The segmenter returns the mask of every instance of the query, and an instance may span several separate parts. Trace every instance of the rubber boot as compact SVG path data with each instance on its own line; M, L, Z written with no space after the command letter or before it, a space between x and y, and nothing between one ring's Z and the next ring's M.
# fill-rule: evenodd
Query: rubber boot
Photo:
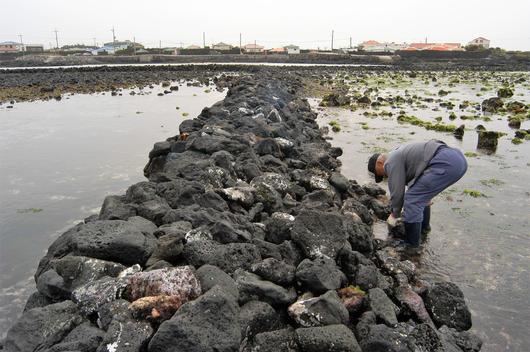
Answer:
M430 224L431 210L431 206L429 205L424 208L422 225L421 226L421 231L422 235L424 235L428 234L431 230Z
M408 246L418 248L420 244L421 229L422 223L418 222L419 223L409 223L405 222L404 224L405 228L405 238L406 236L405 242Z

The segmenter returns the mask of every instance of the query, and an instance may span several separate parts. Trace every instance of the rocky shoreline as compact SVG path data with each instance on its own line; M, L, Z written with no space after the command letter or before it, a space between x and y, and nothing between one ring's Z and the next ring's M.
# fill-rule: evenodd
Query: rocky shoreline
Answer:
M282 70L258 70L259 74L223 77L223 85L229 88L226 99L206 109L195 119L183 121L176 136L155 144L144 171L147 181L130 186L125 195L107 196L99 215L88 218L59 237L41 260L35 276L38 291L29 297L23 316L12 326L3 345L3 351L337 351L479 351L482 343L471 331L471 315L459 287L449 282L426 282L416 275L414 263L374 239L371 227L375 218L385 219L389 212L382 189L374 185L362 186L340 174L340 149L331 147L317 126L316 116L303 96L302 76Z

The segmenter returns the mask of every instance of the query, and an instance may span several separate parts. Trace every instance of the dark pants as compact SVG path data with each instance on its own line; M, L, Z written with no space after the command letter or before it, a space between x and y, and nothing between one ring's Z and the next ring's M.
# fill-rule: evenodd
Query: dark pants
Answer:
M425 170L412 186L406 191L404 199L403 220L406 223L420 223L423 221L424 209L435 196L456 182L464 175L467 170L467 162L464 156L460 150L449 147L441 146L431 160Z

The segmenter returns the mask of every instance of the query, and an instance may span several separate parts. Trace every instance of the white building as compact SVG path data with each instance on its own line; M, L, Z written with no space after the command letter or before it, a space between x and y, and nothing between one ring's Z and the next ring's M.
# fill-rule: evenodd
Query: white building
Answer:
M287 54L300 54L300 47L293 45L288 45L283 48L287 51Z
M227 44L222 42L220 42L211 46L213 50L222 51L228 51L232 49L232 45Z
M472 45L481 46L484 48L488 49L490 45L490 40L487 39L483 37L478 37L469 42L468 45Z
M407 47L406 43L401 44L392 42L379 42L374 40L370 40L364 42L359 45L359 47L362 51L369 52L390 52L392 53L398 50L401 50Z
M262 53L264 50L264 46L263 46L256 44L248 44L244 46L244 49L246 53Z

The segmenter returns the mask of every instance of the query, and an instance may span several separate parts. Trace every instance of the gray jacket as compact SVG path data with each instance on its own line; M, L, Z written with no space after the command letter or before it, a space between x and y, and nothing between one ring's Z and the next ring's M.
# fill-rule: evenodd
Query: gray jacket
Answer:
M428 164L440 146L446 145L443 141L431 140L426 142L417 142L401 146L390 152L384 165L385 172L388 176L388 183L391 200L392 212L396 217L400 216L404 201L405 186L411 187L426 168Z

